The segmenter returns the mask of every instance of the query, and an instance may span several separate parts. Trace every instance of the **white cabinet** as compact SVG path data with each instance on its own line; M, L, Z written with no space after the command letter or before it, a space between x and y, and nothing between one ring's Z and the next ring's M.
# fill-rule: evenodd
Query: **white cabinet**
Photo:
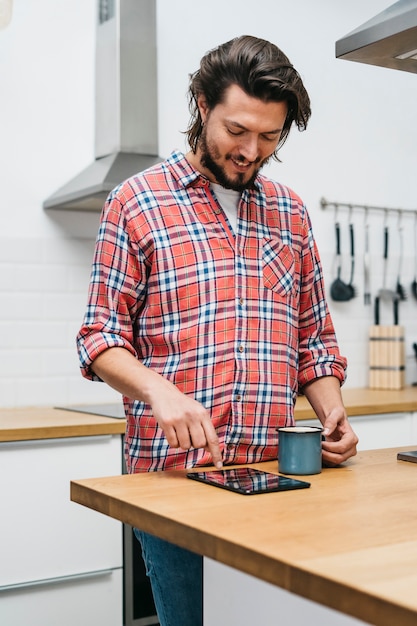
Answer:
M417 447L417 413L413 413L412 416L412 425L411 427L412 431L411 436L411 440L410 444L412 445L416 445L416 449Z
M4 443L0 443L0 486L1 500L0 543L1 564L0 571L0 623L9 626L22 626L26 624L48 626L72 624L90 626L95 623L101 626L117 626L123 622L122 577L122 524L70 501L70 479L120 474L122 466L122 441L121 436L99 436Z
M122 622L121 591L122 587L122 570L119 569L89 577L76 577L72 580L59 579L37 586L19 587L15 589L0 593L0 623L5 626L120 626Z
M417 444L417 413L393 413L358 416L349 416L349 422L359 438L358 450L364 450L412 445ZM319 424L319 420L301 420L297 423L301 425L315 425Z
M382 414L367 416L353 416L348 419L359 438L358 450L364 450L397 447L413 445L412 432L413 414L409 413L396 413L394 414Z
M344 614L292 593L228 566L205 557L204 562L204 626L217 626L222 623L231 626L252 626L256 625L269 626L285 625L298 626L366 626L365 622Z

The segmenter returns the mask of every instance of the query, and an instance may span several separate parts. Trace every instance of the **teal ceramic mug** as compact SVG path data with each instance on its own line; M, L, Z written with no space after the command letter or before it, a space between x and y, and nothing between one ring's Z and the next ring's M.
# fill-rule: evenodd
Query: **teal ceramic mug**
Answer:
M322 435L322 428L309 426L290 426L278 428L278 462L279 472L286 474L303 475L310 475L320 473L322 468L322 451L321 447Z

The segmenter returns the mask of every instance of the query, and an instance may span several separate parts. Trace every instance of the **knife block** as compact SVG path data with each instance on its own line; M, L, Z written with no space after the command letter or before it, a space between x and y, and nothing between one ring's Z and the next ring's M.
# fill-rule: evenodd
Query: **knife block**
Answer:
M377 389L402 389L405 385L405 352L404 327L397 325L374 325L370 327L369 340L369 387Z

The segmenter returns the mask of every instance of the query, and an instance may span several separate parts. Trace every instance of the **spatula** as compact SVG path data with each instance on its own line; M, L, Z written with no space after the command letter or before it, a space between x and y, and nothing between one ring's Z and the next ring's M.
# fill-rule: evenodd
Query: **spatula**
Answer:
M354 227L352 221L349 224L350 243L351 263L351 267L350 280L348 285L350 292L350 299L356 297L357 293L356 287L353 284L355 268L355 254L354 231Z
M383 233L384 237L383 246L383 284L382 288L378 292L378 297L384 300L388 300L393 302L398 300L399 296L396 291L387 288L386 284L388 260L389 238L389 233L388 226L385 224Z

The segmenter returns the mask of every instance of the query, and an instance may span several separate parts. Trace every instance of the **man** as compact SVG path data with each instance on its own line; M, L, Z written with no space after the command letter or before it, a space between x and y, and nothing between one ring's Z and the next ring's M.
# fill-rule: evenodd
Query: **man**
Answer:
M177 151L164 162L124 182L110 194L103 211L94 260L87 312L78 339L82 370L85 377L105 381L123 394L127 416L126 455L129 473L200 466L258 462L277 458L277 427L293 423L293 409L298 392L306 394L324 428L323 462L335 466L356 453L357 439L348 422L339 388L345 377L346 360L340 355L325 298L321 267L308 215L302 201L293 191L259 174L262 167L282 147L294 122L303 131L311 114L308 94L297 71L275 44L245 35L224 44L206 54L190 83L190 110L192 115L187 135L191 150L185 156ZM138 531L151 580L160 622L165 626L197 626L202 623L202 558Z

